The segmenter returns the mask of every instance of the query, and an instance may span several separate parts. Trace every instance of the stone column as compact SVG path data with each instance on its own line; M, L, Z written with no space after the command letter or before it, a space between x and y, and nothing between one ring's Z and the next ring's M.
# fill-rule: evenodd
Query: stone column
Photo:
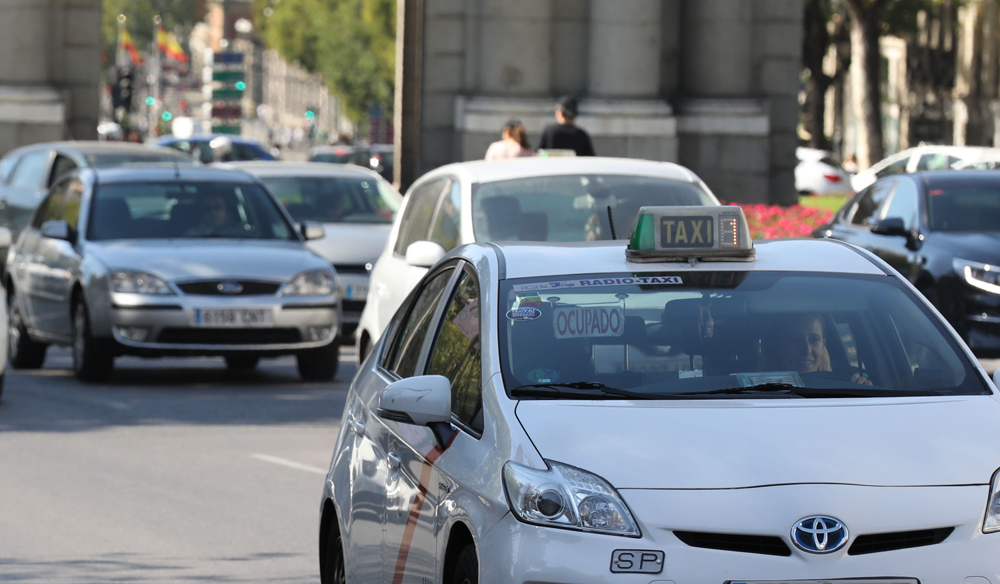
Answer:
M589 78L588 89L591 97L606 98L657 98L660 88L662 13L662 0L591 0L589 64Z
M746 97L752 93L753 35L753 0L685 0L683 7L682 44L682 87L685 94L694 97Z

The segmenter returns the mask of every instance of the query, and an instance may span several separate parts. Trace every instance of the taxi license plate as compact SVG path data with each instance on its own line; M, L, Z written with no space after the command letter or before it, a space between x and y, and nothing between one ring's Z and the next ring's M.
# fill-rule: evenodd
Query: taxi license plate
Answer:
M885 577L887 578L861 578L839 579L813 580L729 580L724 584L919 584L919 580L914 578Z
M364 285L347 285L344 291L344 300L366 300L368 293L368 286Z
M714 246L714 238L713 217L707 216L665 216L661 218L660 231L660 248L710 248Z
M230 327L237 328L256 327L269 327L273 325L273 313L271 309L246 308L242 309L195 309L193 326L226 328Z

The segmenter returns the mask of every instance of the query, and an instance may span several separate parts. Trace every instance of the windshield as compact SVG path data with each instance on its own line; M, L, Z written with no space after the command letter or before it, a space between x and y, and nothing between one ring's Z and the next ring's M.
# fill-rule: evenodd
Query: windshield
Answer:
M348 223L391 224L403 198L387 185L372 177L315 177L269 176L260 178L296 221L317 221L325 223Z
M475 241L588 241L612 239L607 208L611 207L616 230L619 237L627 237L641 206L697 206L717 204L699 184L652 177L611 175L563 175L536 177L479 184L473 190L472 206Z
M103 185L96 189L92 199L88 230L88 240L183 238L222 238L297 240L297 236L270 196L258 185L247 183L236 184L217 182L193 183L151 183L141 182Z
M579 397L583 395L652 398L734 396L811 397L988 394L989 390L952 338L896 279L884 276L767 272L689 272L605 274L554 278L508 280L501 283L501 359L505 385L513 397Z
M931 231L945 231L960 232L964 231L979 232L1000 230L1000 182L997 186L978 184L973 187L931 187L928 193L928 212Z

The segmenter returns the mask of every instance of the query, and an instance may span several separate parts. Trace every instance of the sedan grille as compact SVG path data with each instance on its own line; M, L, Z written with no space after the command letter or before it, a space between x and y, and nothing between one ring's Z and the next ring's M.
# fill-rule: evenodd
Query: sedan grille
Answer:
M711 533L680 531L675 531L674 535L684 543L692 547L718 550L779 556L791 556L791 551L781 538L773 536Z
M166 344L232 345L254 345L287 344L302 342L299 330L295 328L225 328L221 329L199 328L164 328L158 338L158 342Z
M271 282L236 280L212 280L210 281L199 281L179 283L178 287L183 293L193 295L211 295L234 296L259 295L274 295L281 286L281 282Z
M343 301L342 304L343 311L346 313L360 313L363 311L366 301L362 300L361 301L353 300L348 301Z
M368 275L370 271L365 264L335 264L334 267L337 272L343 274L347 274Z
M862 535L857 538L848 551L848 555L860 555L906 549L933 545L941 543L954 531L954 527L943 528L915 531Z

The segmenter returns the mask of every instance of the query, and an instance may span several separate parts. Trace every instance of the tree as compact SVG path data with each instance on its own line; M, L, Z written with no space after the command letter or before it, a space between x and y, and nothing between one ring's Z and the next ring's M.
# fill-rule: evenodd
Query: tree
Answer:
M372 106L377 105L384 111L392 112L395 63L395 0L254 0L255 15L259 30L269 46L277 50L285 59L298 62L309 71L322 74L333 92L341 101L349 118L357 122L363 121Z
M824 127L826 105L826 94L831 85L839 81L850 66L850 53L837 51L837 66L833 75L827 75L824 70L824 61L832 43L839 43L847 34L847 20L836 0L806 0L805 11L805 33L803 37L803 63L809 74L806 87L804 126L810 135L810 147L828 150L832 147L825 134Z

